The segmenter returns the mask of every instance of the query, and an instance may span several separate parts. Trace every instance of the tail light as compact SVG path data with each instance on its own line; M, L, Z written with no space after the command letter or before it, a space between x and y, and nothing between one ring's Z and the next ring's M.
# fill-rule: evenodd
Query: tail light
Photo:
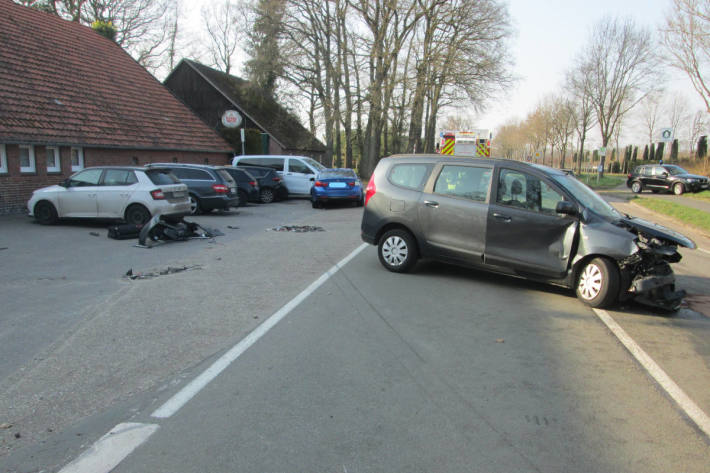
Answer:
M255 181L249 181L249 185L252 187L256 187L257 186L257 182Z
M226 185L220 184L216 184L212 185L212 187L215 192L219 194L225 194L229 193L229 189Z
M164 200L165 198L165 196L162 190L161 189L157 189L150 192L151 196L154 200Z
M365 203L366 206L371 197L375 195L376 191L375 178L374 172L370 178L370 179L366 188Z
M274 177L273 176L272 181L276 182L280 182L282 179L279 177Z
M629 172L627 175L627 178L631 178L632 177L632 173Z
M355 187L355 184L357 184L353 181L349 182L348 181L348 186L351 187Z
M315 181L314 186L319 187L327 187L328 185L328 183L327 182L319 181Z

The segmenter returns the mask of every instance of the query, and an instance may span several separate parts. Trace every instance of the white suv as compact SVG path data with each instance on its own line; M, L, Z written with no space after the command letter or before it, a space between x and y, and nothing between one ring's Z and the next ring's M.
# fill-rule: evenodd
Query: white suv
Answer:
M87 218L120 219L132 224L143 224L156 215L171 215L180 216L191 212L186 184L181 183L168 169L149 169L138 167L111 166L87 168L73 175L60 184L35 190L27 205L29 212L40 224L53 224L60 218Z

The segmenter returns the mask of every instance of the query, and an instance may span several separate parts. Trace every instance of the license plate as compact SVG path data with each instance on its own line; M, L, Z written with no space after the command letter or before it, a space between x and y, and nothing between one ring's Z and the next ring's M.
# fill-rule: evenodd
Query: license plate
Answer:
M344 188L347 186L346 183L338 182L333 182L329 184L329 187L334 188Z
M174 192L173 195L176 198L180 198L185 196L186 195L185 192L181 191L177 191L179 192Z

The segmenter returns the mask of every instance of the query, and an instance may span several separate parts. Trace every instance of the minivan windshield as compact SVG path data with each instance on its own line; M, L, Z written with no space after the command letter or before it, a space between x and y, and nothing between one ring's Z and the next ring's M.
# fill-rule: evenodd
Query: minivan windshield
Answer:
M311 158L305 157L301 158L301 159L312 167L320 171L327 169L325 166Z
M610 219L618 219L622 215L594 191L571 175L558 175L556 174L551 176L555 181L565 189L580 203L586 208L594 212L603 217Z

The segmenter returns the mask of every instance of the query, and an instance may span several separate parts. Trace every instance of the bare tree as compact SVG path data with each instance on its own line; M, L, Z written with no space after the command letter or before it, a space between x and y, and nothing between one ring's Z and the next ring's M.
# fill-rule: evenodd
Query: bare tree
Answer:
M244 38L242 25L244 17L242 12L246 11L244 5L240 5L232 0L220 0L202 8L202 18L209 37L209 43L206 48L211 59L212 65L230 75L234 62L234 56L238 46Z
M676 138L679 134L679 128L681 123L687 119L687 115L688 103L686 98L681 94L676 93L672 96L665 108L665 114L667 118L667 124L669 124L674 131Z
M657 124L661 110L661 96L657 93L650 93L640 103L641 108L640 109L642 115L642 119L644 127L644 132L647 134L649 146L653 142L656 136Z
M671 66L684 72L690 79L696 91L703 100L707 112L710 113L710 85L706 82L710 72L710 2L706 0L673 0L673 5L667 18L664 28L662 28L664 45L671 55L669 62Z
M703 135L708 133L708 127L707 114L705 111L699 110L692 117L692 121L690 122L688 138L689 142L689 151L692 156L699 138Z
M577 65L592 75L590 81L585 82L589 88L588 93L594 108L602 140L602 146L607 147L621 119L641 100L650 92L656 89L660 81L654 50L649 30L639 28L630 20L622 21L606 17L597 24L592 31L589 42L577 58ZM603 173L605 157L602 155L600 165Z
M572 101L567 97L555 97L553 104L552 125L552 132L560 152L560 168L565 168L565 159L568 145L575 128L574 106Z
M591 71L587 70L588 65L581 63L568 72L566 81L571 92L574 98L573 108L574 112L573 117L574 125L577 135L579 146L576 170L577 174L581 174L583 160L585 153L584 146L587 134L596 124L594 112L594 106L591 95L592 86L589 83L592 76Z

